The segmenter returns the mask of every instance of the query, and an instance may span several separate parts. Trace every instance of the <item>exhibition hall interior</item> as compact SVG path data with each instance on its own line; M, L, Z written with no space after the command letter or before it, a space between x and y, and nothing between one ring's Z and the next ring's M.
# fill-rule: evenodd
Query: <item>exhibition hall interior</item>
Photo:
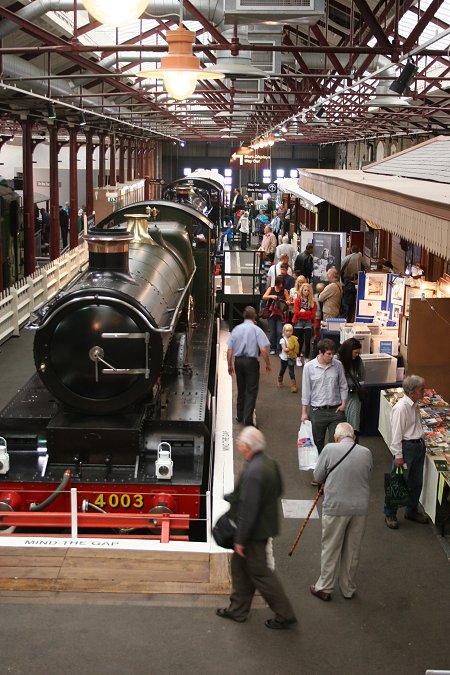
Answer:
M450 0L0 0L0 599L5 610L5 646L0 673L171 673L345 675L349 673L417 675L450 673L448 637L450 517ZM253 458L261 452L276 461L283 487L276 501L280 526L249 543L268 540L263 578L279 578L297 619L281 615L238 539L246 521ZM321 485L320 469L327 453L354 436L356 451L370 456L363 530L357 544L344 527L331 587L322 586L330 533L329 496L356 504L359 480L349 481L351 458ZM222 546L214 526L231 505L232 539ZM241 593L254 595L251 613L243 617L232 612ZM332 417L351 425L351 436L337 436L334 422L319 426ZM352 556L349 574L358 584L344 591L345 567ZM264 506L258 486L253 515ZM336 390L332 372L344 378ZM242 337L250 329L257 344ZM45 640L36 626L49 628Z

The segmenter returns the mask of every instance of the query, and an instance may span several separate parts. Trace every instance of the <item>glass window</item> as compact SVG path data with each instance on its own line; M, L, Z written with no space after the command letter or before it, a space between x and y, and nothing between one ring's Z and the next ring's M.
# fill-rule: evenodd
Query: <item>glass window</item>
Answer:
M183 175L186 176L191 174L192 173L192 169L190 168L184 168L183 171Z
M276 177L279 178L284 178L285 174L285 170L283 169L277 169L276 172Z
M263 169L263 177L264 179L268 179L270 182L271 176L271 170L269 169Z
M232 177L230 176L226 176L224 179L225 186L226 185L232 185Z
M293 178L297 178L298 176L298 171L294 169L291 169L290 172L290 177Z
M224 175L227 177L231 177L232 175L232 169L225 169Z
M218 169L216 168L212 168L211 171L212 172L218 173Z

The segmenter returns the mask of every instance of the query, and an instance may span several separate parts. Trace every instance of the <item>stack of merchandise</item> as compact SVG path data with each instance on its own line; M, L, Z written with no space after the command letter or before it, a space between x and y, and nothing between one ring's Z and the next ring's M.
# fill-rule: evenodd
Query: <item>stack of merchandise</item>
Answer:
M433 452L444 452L450 461L450 406L446 401L433 390L425 390L425 395L419 405L421 419L425 434L425 443L428 451ZM403 396L403 389L387 389L385 393L386 398L392 406Z

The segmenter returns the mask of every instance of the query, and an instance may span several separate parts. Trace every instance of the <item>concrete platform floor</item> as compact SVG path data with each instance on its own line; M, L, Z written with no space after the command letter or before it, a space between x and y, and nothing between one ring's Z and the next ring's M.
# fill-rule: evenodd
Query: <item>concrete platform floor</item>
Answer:
M450 669L450 569L448 557L432 526L423 526L400 519L400 530L390 532L383 523L383 474L390 466L390 455L381 438L363 438L375 456L370 513L360 564L357 595L350 603L335 592L332 602L324 603L311 595L308 587L318 578L320 559L320 520L311 520L292 558L287 555L302 521L284 518L280 535L275 542L277 570L300 618L298 626L288 631L269 631L263 623L272 613L266 608L256 608L246 624L238 624L215 617L214 608L228 604L225 597L186 596L170 599L153 596L105 596L101 594L50 594L2 593L0 675L92 675L161 675L205 673L219 675L423 675L427 669ZM291 394L288 387L276 388L278 357L272 356L273 374L261 374L261 389L257 407L258 423L268 438L268 452L280 462L285 483L286 499L313 499L310 474L298 471L296 441L300 412L300 394ZM23 338L13 339L0 347L0 406L6 404L17 382L23 382L32 370L31 339L27 333Z

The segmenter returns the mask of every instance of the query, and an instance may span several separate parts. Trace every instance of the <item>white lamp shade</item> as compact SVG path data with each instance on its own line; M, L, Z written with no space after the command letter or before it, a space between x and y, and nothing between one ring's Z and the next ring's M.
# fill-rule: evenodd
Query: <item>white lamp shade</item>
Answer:
M140 17L148 5L148 0L126 0L126 3L122 0L83 0L83 4L85 8L91 16L101 23L108 26L121 26L129 24Z
M197 77L195 73L183 71L166 71L163 76L164 83L167 93L176 100L183 100L190 97L194 92L197 82Z

